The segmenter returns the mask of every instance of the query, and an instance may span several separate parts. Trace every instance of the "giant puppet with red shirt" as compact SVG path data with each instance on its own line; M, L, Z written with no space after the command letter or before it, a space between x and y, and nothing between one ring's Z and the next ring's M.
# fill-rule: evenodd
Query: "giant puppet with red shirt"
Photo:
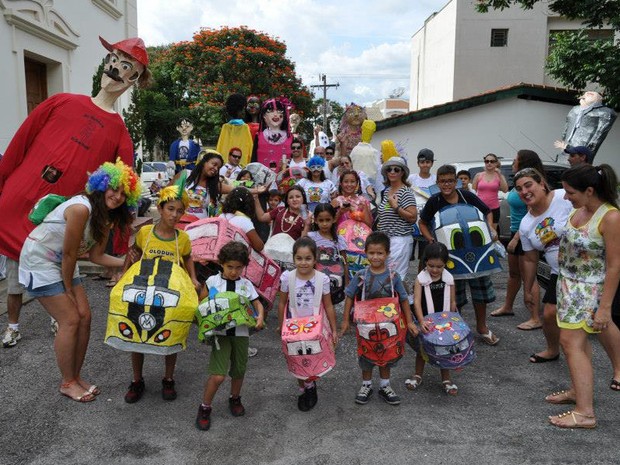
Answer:
M137 82L142 85L149 81L148 58L144 42L137 37L111 44L100 37L101 44L109 51L106 57L100 92L94 97L64 93L55 94L40 104L31 112L13 137L0 164L0 210L2 214L0 225L0 253L17 261L24 240L34 226L28 219L28 214L37 200L49 193L71 196L83 190L89 173L94 171L105 162L114 162L118 156L129 166L133 166L133 144L122 118L114 109L115 102L128 89Z

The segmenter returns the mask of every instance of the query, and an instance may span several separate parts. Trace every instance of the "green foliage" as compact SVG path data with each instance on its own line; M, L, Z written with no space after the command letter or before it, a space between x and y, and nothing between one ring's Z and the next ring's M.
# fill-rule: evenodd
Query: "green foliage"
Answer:
M592 83L596 83L604 89L606 103L610 106L620 109L620 52L619 43L615 41L590 40L582 30L554 35L557 40L548 58L546 67L550 75L568 87L582 90ZM620 31L620 0L549 0L548 8L555 13L573 20L577 19L582 21L584 27L594 29L611 26L617 35ZM491 9L501 10L516 5L529 10L540 0L479 0L476 6L479 12L487 12Z
M136 134L144 145L145 150L151 153L157 145L166 153L168 145L177 137L176 127L178 120L184 117L191 119L194 124L193 136L201 139L203 145L212 146L216 144L221 126L228 119L223 109L226 98L231 94L237 92L245 95L254 94L264 99L276 96L287 96L295 106L295 111L304 116L313 112L311 94L296 75L294 63L286 57L286 44L263 33L242 27L238 28L201 29L191 41L148 48L154 84L150 89L141 89L126 116L130 121Z
M104 60L103 58L95 73L93 76L92 81L92 86L91 97L95 97L99 92L101 88L101 79L103 75L104 65Z

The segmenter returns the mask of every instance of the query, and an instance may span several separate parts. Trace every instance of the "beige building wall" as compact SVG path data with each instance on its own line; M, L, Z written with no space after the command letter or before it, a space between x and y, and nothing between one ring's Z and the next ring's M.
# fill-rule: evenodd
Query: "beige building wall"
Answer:
M581 25L579 21L570 21L550 13L545 2L537 2L532 10L523 10L517 6L500 11L491 11L485 14L476 13L474 0L450 0L442 10L427 19L424 26L412 38L412 50L410 104L411 111L472 96L513 84L522 83L556 86L560 85L545 73L545 63L549 47L549 34L551 30L579 29ZM507 46L491 47L491 33L492 29L508 29Z
M45 65L47 96L62 92L91 95L92 77L107 52L99 42L99 34L111 43L137 35L137 0L0 0L0 61L5 64L0 89L0 100L3 104L3 110L0 114L0 152L4 152L13 135L28 114L26 94L26 77L24 59L28 58ZM130 97L128 92L117 103L117 112L128 106Z
M455 69L457 1L449 1L442 10L428 18L423 26L412 38L411 72L410 79L410 111L454 100L453 87Z

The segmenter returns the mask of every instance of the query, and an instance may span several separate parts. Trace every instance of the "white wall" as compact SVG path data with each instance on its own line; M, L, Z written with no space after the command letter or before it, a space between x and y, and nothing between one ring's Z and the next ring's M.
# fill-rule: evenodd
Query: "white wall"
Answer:
M458 0L457 18L456 49L454 83L454 100L469 97L486 91L521 82L537 84L544 84L544 65L547 47L547 15L546 6L537 2L533 10L524 10L516 6L500 11L491 11L485 14L478 13L471 0ZM491 47L491 29L508 29L508 40L506 47Z
M111 43L137 35L137 11L136 0L66 0L51 2L44 0L0 0L0 62L7 64L2 73L2 85L0 89L0 100L4 109L0 114L0 152L4 152L14 133L27 115L24 63L24 56L28 56L47 64L48 72L48 96L61 92L77 93L90 95L92 88L92 77L107 52L100 43L98 38L99 34ZM26 18L28 13L24 11L30 9L38 12L39 16L58 22L63 27L67 25L68 36L78 45L73 49L64 47L9 23L2 15L9 11L22 12ZM116 106L118 111L129 105L129 93L126 93ZM107 11L97 6L97 2L105 8L110 3L112 8Z
M535 151L545 160L555 159L557 152L552 143L561 136L570 106L513 98L483 105L392 128L377 131L372 142L375 147L380 147L380 142L385 139L390 139L406 148L409 167L416 167L416 155L421 148L431 148L435 154L434 171L442 164L460 161L481 160L485 154L491 152L504 157L514 157L518 149L530 149ZM609 163L620 175L620 123L616 123L598 152L594 163Z
M456 20L457 0L451 0L443 9L426 21L424 26L412 37L412 45L410 87L410 110L412 111L453 100L454 62L456 39Z

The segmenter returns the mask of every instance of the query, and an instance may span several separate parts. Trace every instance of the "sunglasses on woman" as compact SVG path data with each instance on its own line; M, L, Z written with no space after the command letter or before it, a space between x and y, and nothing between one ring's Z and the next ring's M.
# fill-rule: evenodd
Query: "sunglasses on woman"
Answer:
M402 172L402 168L395 166L393 167L388 167L386 170L387 173L397 173L397 174Z
M498 161L495 159L484 159L484 162L487 163L494 163Z

